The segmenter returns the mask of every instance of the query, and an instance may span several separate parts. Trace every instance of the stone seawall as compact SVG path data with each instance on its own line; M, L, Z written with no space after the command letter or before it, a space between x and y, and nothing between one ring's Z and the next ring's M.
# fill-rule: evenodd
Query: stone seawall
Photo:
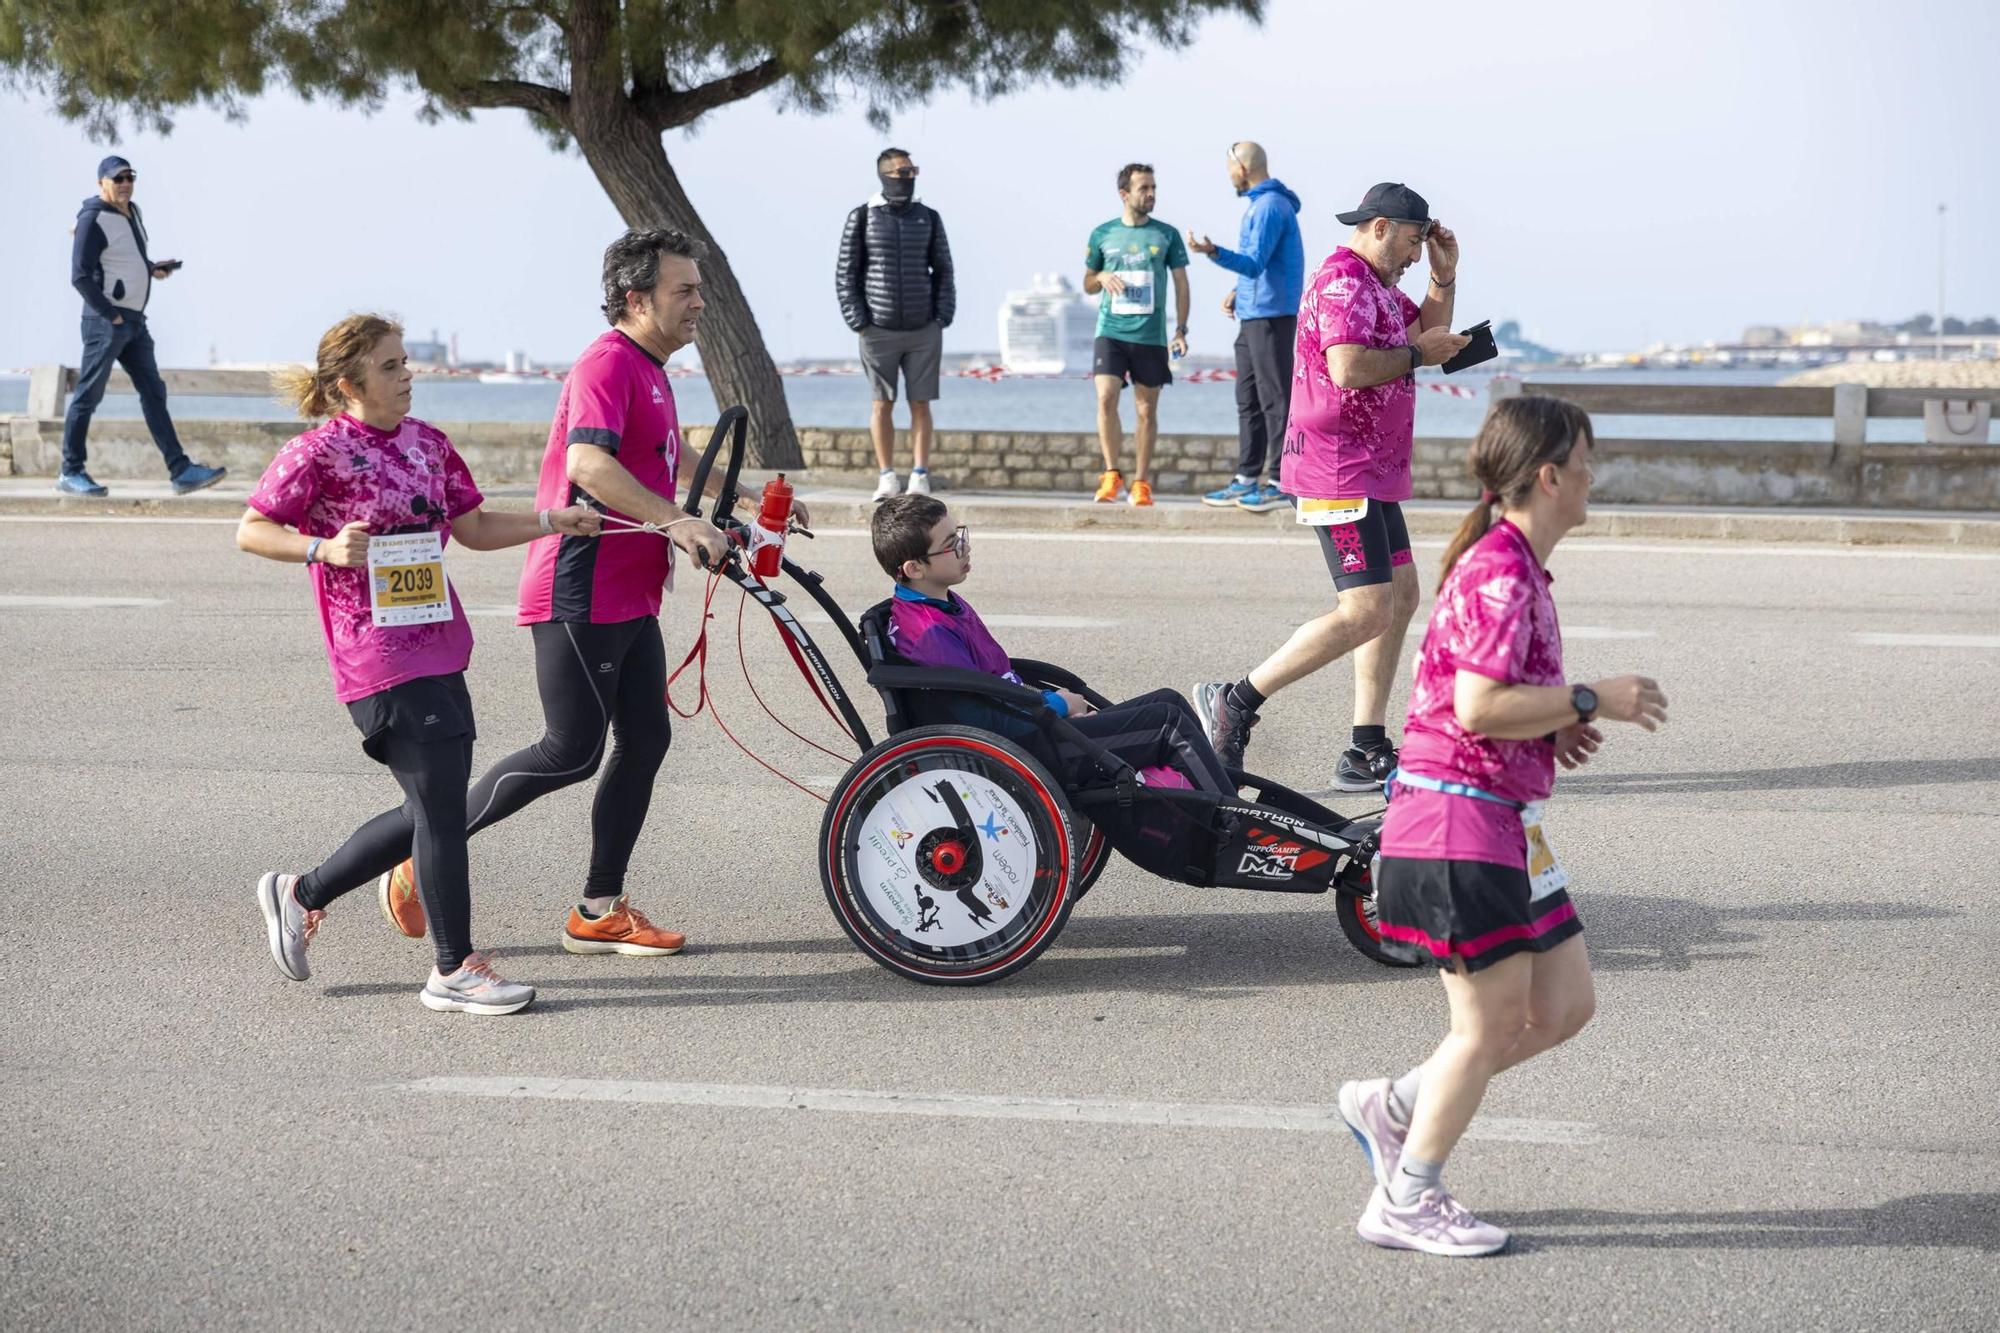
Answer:
M1594 496L1606 503L1714 506L1825 506L2000 512L2000 446L1702 441L1603 440ZM938 436L931 467L940 489L1087 493L1102 467L1094 433L945 431ZM490 485L532 483L538 473L547 431L538 423L436 423L449 434L477 477ZM246 479L258 474L281 445L299 431L297 422L183 420L177 423L190 453ZM1156 489L1163 495L1194 494L1226 483L1235 459L1233 436L1162 435L1153 459ZM830 486L872 482L876 466L867 431L803 428L799 432L809 483ZM92 428L91 471L101 479L159 477L160 462L141 421L99 419ZM60 422L18 417L0 423L0 475L54 476L60 467ZM1419 499L1471 499L1477 491L1465 469L1466 439L1425 438L1415 441L1412 484ZM708 426L690 428L688 443L697 450L706 442ZM907 467L907 443L898 459Z

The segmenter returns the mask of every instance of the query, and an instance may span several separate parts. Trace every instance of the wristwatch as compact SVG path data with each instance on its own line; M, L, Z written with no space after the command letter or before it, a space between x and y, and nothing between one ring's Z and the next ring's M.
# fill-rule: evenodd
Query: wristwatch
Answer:
M1410 373L1413 374L1423 363L1424 355L1421 349L1417 344L1411 343L1408 347L1411 362Z
M1579 723L1588 723L1592 721L1599 705L1598 695L1588 686L1581 684L1571 686L1570 694L1571 702L1577 713Z

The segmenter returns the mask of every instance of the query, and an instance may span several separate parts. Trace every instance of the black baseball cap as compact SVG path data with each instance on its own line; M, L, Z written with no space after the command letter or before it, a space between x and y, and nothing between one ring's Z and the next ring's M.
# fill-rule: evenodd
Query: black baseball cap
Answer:
M1370 188L1357 209L1335 215L1340 223L1352 226L1377 218L1414 222L1430 221L1427 200L1403 184L1385 181Z
M118 171L131 169L131 165L128 160L120 156L113 155L105 158L100 162L97 173L97 179L105 179L115 175Z

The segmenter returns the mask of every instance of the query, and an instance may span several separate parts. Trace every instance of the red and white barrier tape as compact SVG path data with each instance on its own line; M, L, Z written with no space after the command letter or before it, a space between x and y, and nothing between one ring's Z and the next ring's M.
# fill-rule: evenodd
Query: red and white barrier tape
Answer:
M411 368L420 378L475 379L488 374L498 374L560 383L567 373L543 368L520 371L486 370L453 367ZM1089 380L1092 374L1029 374L1009 371L1000 366L975 366L942 371L942 375L991 383L1006 380ZM859 366L779 366L778 374L789 377L859 377L864 373ZM1236 381L1237 372L1230 368L1198 368L1180 373L1178 382L1194 384ZM1416 388L1464 399L1477 399L1481 392L1471 386L1419 380ZM690 367L668 366L664 373L670 378L704 377L704 371ZM0 374L25 376L31 372L27 368L0 370Z

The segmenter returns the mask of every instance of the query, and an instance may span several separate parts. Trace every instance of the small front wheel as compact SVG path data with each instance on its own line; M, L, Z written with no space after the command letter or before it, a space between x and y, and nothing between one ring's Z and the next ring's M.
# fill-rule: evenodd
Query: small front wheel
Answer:
M932 984L971 985L997 980L1025 967L1057 938L1074 902L1072 817L1062 792L1044 768L1021 748L993 733L953 727L923 727L897 734L866 753L842 779L828 804L821 831L821 870L827 900L850 939L874 960L900 975Z

